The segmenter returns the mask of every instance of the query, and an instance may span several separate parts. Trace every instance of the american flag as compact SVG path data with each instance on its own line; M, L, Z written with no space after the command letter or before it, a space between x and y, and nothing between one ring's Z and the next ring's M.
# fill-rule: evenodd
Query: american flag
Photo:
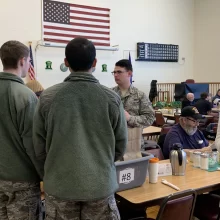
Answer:
M133 82L133 78L132 80L133 74L133 72L130 78L130 82L132 85ZM129 59L128 59L131 65L132 65L131 60L131 56L129 51Z
M33 59L32 48L30 44L29 48L30 46L29 50L30 48L30 67L28 71L30 79L32 80L36 79L35 78L36 73L35 75L34 64Z
M97 7L87 6L47 0L43 0L43 34L42 32L44 42L50 42L62 44L67 44L71 40L76 37L82 37L86 38L90 40L97 46L110 46L110 9Z

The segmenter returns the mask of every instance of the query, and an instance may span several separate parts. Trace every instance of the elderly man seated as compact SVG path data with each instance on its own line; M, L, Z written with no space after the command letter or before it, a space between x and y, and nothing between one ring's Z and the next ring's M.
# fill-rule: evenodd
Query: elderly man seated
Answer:
M182 109L187 106L194 106L195 103L194 98L194 94L192 93L187 93L186 97L183 99L182 104Z
M199 120L202 119L202 116L195 107L191 106L186 106L188 107L183 108L181 112L181 116L179 120L179 124L174 125L167 134L165 140L163 147L164 155L165 159L169 158L169 154L172 149L173 145L173 144L178 143L182 144L184 151L189 152L189 150L195 149L199 149L199 151L207 151L211 150L211 147L208 147L209 143L208 142L201 131L197 129L198 123L199 125Z

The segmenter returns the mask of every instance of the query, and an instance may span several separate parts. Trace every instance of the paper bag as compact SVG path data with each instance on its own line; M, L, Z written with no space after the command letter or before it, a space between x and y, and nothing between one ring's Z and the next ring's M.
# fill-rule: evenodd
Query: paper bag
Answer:
M130 160L142 157L141 152L141 144L142 132L142 128L128 128L128 144L126 150L126 152L124 156L124 160Z

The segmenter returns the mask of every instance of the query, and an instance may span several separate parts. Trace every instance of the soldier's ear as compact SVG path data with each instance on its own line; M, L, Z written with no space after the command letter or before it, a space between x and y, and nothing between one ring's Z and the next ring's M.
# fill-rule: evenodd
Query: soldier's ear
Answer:
M131 77L132 75L132 71L129 70L128 72L128 76Z
M96 67L97 61L96 57L93 62L92 67Z
M66 58L64 58L64 62L66 67L70 67L68 62Z

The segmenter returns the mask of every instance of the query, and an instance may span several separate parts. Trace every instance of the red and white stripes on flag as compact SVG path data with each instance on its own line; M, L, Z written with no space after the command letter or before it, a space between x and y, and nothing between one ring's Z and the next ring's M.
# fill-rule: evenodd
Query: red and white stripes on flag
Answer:
M34 68L30 63L30 67L28 71L30 79L33 80L37 79L35 77L35 72Z
M42 39L46 42L50 42L63 44L67 44L71 40L76 37L82 37L86 38L90 40L97 46L110 46L110 9L97 7L87 6L67 3L47 0L43 0L43 28Z
M33 80L37 79L36 78L36 76L34 68L34 63L33 58L32 47L30 43L29 47L30 53L30 66L28 71L30 79Z

